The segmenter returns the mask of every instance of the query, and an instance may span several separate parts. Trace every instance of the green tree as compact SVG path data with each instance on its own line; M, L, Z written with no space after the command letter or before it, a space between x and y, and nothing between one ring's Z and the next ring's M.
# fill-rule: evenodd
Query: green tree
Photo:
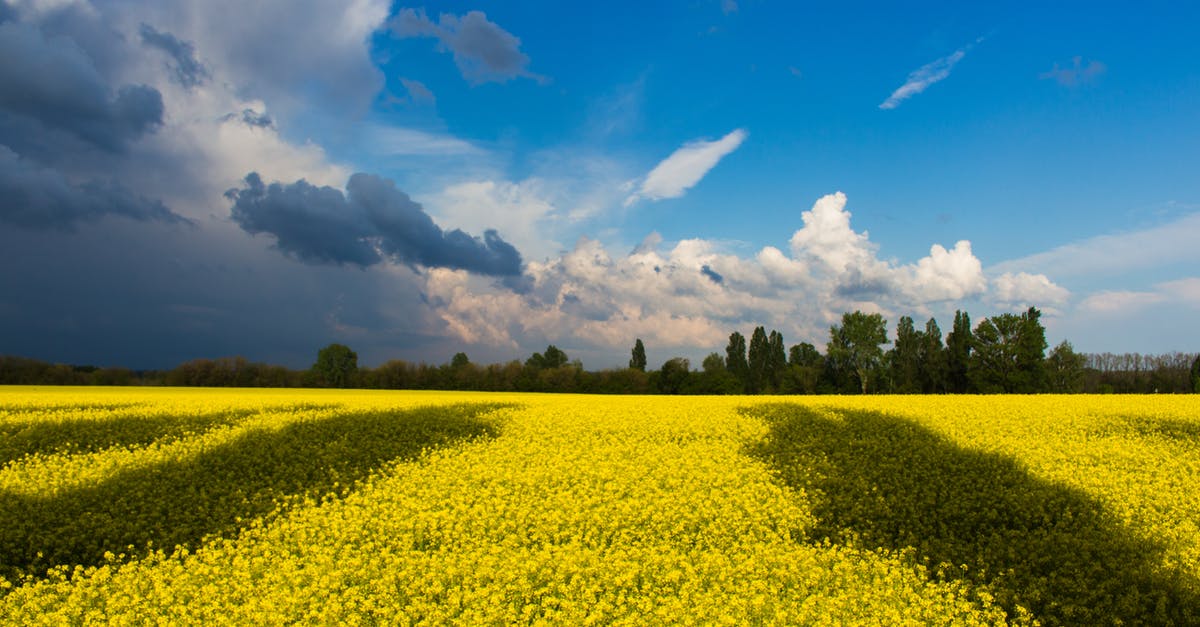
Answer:
M894 392L906 394L921 392L920 371L920 357L923 339L922 334L916 331L911 316L901 316L897 328L897 335L894 347L889 353L889 358Z
M759 326L754 329L750 342L748 353L748 365L749 373L746 393L755 394L762 392L767 382L769 362L769 342L767 334L763 326Z
M691 385L689 391L700 394L739 394L742 390L742 385L726 367L724 358L718 353L714 352L706 356L702 363L702 370L691 375Z
M357 370L357 354L345 345L335 343L327 346L319 351L316 363L312 366L311 371L319 385L326 387L341 388L349 386Z
M966 312L956 310L953 328L946 338L947 388L950 393L966 393L970 388L970 381L968 373L974 342L970 318Z
M772 391L779 392L787 367L787 355L782 334L775 330L771 330L768 339L767 377Z
M1052 350L1046 360L1046 367L1049 391L1059 393L1077 393L1082 391L1086 356L1075 352L1070 342L1064 340Z
M641 371L645 371L647 360L645 349L642 341L639 337L635 343L629 364L629 368Z
M941 393L946 391L947 366L945 349L942 344L942 336L939 326L934 318L930 318L926 324L919 348L920 380L921 390L925 393Z
M679 394L687 384L690 373L690 365L688 359L680 357L675 357L665 361L658 374L657 381L659 392L663 394Z
M465 352L457 352L452 358L450 365L451 369L458 370L470 365L470 360Z
M1192 363L1190 370L1190 374L1193 392L1200 394L1200 354L1196 358Z
M788 363L793 366L818 367L822 366L822 356L812 343L803 342L792 346L789 351L789 356Z
M830 330L831 336L828 353L835 369L840 371L857 382L859 390L864 394L868 393L873 380L878 378L883 359L882 345L888 343L885 321L881 314L866 314L860 311L843 314L842 324L832 326Z
M1045 342L1044 329L1039 322L1040 312L1032 307L1021 315L1006 313L985 320L975 328L973 351L970 358L969 375L972 385L979 391L985 393L1033 393L1045 391Z
M748 384L749 368L746 353L746 342L743 335L735 331L730 335L729 343L726 348L726 358L725 362L726 368L738 381L744 392Z

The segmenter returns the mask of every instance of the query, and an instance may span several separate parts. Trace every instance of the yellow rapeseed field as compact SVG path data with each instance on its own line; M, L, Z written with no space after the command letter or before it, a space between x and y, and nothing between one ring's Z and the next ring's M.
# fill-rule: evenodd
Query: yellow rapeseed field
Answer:
M1200 397L630 397L364 391L69 388L0 388L0 621L6 624L731 624L1200 624Z

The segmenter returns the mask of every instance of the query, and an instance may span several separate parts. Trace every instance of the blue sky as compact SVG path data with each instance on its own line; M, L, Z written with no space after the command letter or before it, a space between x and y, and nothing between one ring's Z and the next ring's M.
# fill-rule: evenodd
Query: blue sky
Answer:
M1033 305L1043 309L1049 337L1088 352L1200 351L1193 325L1200 308L1200 46L1193 35L1200 11L1186 4L846 3L822 5L726 0L661 3L452 3L409 5L384 2L179 2L0 1L0 341L0 352L68 362L168 367L190 358L240 354L252 359L305 367L324 343L346 342L370 365L394 358L441 363L459 349L483 362L522 358L552 342L593 369L622 365L636 336L644 339L653 365L678 354L698 360L759 323L822 348L841 312L858 309L919 320L936 317L945 331L958 308L980 318Z

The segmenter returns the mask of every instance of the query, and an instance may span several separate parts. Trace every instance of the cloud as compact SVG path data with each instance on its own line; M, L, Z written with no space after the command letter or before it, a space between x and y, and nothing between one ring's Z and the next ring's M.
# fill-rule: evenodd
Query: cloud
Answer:
M486 152L474 144L449 135L432 133L415 129L377 125L370 127L369 140L375 153L381 155L438 156L481 156Z
M72 231L79 223L93 221L108 215L119 216L141 221L156 221L171 224L184 224L190 221L171 211L159 201L148 199L133 192L118 183L93 181L77 185L71 183L58 171L38 166L22 158L6 147L0 144L0 217L0 221L24 228Z
M1086 65L1082 65L1082 57L1074 56L1070 67L1062 68L1056 62L1052 69L1039 75L1039 79L1053 79L1060 85L1067 87L1073 87L1090 82L1106 72L1107 68L1104 63L1091 59Z
M195 49L192 43L179 40L173 34L158 31L146 23L142 23L139 32L143 44L159 49L168 55L172 62L167 66L172 70L175 80L182 86L186 88L193 88L199 86L209 79L211 75L208 70L196 57Z
M529 57L520 50L520 39L487 19L486 14L480 11L471 11L460 17L452 14L441 14L436 23L426 16L424 9L403 8L389 23L393 33L402 38L419 37L428 37L437 39L441 48L451 52L458 67L464 78L476 85L488 82L504 82L521 77L542 81L546 79L528 71Z
M400 81L407 91L412 102L416 104L427 105L432 106L436 104L436 98L433 93L426 85L419 81L400 77Z
M1151 307L1169 306L1173 308L1187 307L1200 310L1200 276L1157 283L1149 290L1104 290L1089 295L1078 304L1077 310L1088 315L1095 315L1125 317L1137 314Z
M252 234L267 233L276 238L276 248L307 263L370 266L388 259L405 265L459 269L490 276L515 276L521 273L522 262L520 254L493 230L485 230L482 240L458 229L444 231L414 202L390 180L370 174L358 173L350 177L345 193L332 187L315 187L302 180L289 184L273 183L266 186L257 173L245 177L246 187L228 190L227 197L233 201L232 218L245 231Z
M789 339L823 343L830 327L846 311L860 309L895 314L929 314L940 307L949 315L953 308L987 295L990 287L965 239L949 249L934 244L928 256L906 265L880 260L866 233L853 231L844 193L823 196L801 215L803 225L791 236L791 255L769 245L748 258L728 253L719 242L690 238L667 246L655 232L625 255L615 254L594 239L581 238L572 249L544 261L531 261L526 268L528 288L518 293L473 284L464 273L443 272L429 276L426 292L437 296L435 311L446 320L448 329L464 329L459 339L499 346L537 346L548 341L582 349L604 350L626 345L633 336L665 348L703 352L719 348L730 331L764 324L782 330ZM475 333L476 325L486 325L487 333Z
M5 22L0 25L0 58L23 60L0 64L0 115L16 116L9 126L24 135L40 136L46 130L65 132L103 150L121 152L129 143L160 127L163 121L164 108L160 91L146 85L128 84L112 89L107 81L98 71L93 58L73 40L63 36L46 37L37 27L25 23Z
M970 50L974 44L970 44L944 57L935 60L910 73L905 83L896 89L884 102L879 105L880 109L888 110L896 108L905 100L924 91L930 86L948 77L954 67ZM974 43L979 43L980 39Z
M1056 276L1060 278L1090 276L1100 277L1126 274L1132 271L1175 264L1200 264L1200 248L1196 244L1200 239L1200 213L1191 213L1165 224L1140 230L1096 236L1054 248L1048 251L997 264L991 269L998 272L1031 272L1044 268L1053 268Z
M1043 274L1018 273L1003 273L991 281L992 292L990 300L999 306L1015 310L1026 309L1032 305L1049 309L1065 304L1070 294L1068 290L1056 284Z
M738 148L748 135L744 129L736 129L720 139L712 141L696 140L685 144L652 169L641 181L636 191L628 196L624 202L625 206L630 206L640 199L657 200L681 197L689 189L695 185L724 157Z

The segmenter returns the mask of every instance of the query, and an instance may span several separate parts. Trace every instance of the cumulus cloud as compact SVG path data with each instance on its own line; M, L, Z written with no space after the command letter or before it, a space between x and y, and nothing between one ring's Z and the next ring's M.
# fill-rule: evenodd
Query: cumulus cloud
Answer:
M465 79L476 85L488 82L503 82L520 77L532 78L540 81L545 79L528 71L529 57L520 50L520 39L487 19L486 14L480 11L471 11L460 17L452 14L441 14L436 22L430 19L423 9L403 8L390 22L391 31L401 38L426 37L437 39L441 48L452 53L456 64Z
M1072 58L1072 65L1068 67L1060 67L1058 63L1054 64L1052 69L1039 75L1040 80L1053 79L1060 85L1067 87L1073 87L1090 82L1106 72L1107 68L1105 64L1095 60L1091 60L1085 65L1079 55Z
M316 187L302 180L289 184L274 183L266 185L258 174L252 173L245 178L246 187L228 190L227 197L233 201L232 217L241 228L251 234L266 233L275 237L277 249L308 263L349 264L365 268L388 259L401 264L458 269L491 276L520 275L522 263L520 253L493 230L485 230L482 240L458 229L444 231L434 223L422 207L397 188L392 181L375 175L356 173L347 181L346 192L330 187Z
M114 152L122 150L130 143L162 125L164 109L160 91L146 85L126 84L113 89L97 69L94 59L73 40L63 36L47 36L34 25L6 21L0 25L0 58L22 61L0 63L0 116L9 116L7 134L37 135L49 131L65 132L101 149Z
M176 81L185 88L193 88L202 84L211 77L207 68L197 59L195 49L192 43L180 40L170 33L158 31L146 23L142 23L139 32L143 44L159 49L167 55L171 61L168 65Z
M905 100L924 91L932 85L948 77L955 65L965 57L974 44L970 44L946 56L935 60L911 72L904 83L893 92L878 108L887 110L896 108Z
M690 350L718 349L731 330L765 324L780 329L791 339L822 343L830 325L846 310L916 313L986 295L989 285L967 241L960 241L950 250L934 244L928 256L907 265L880 260L866 233L853 231L844 193L821 197L801 217L803 224L791 238L791 254L769 245L748 258L728 253L719 243L702 239L685 239L666 247L660 235L653 233L626 255L615 254L596 240L582 237L571 250L543 262L531 261L526 268L529 288L519 293L473 285L465 273L442 273L426 287L428 293L438 294L438 311L450 329L475 329L477 324L486 324L487 333L465 332L459 338L502 346L535 346L548 340L570 346L604 348L627 343L634 336L659 346Z
M695 185L724 157L738 148L748 135L744 129L736 129L720 139L711 141L697 140L685 144L652 169L637 185L637 190L626 198L624 205L629 207L640 199L657 200L681 197L689 189Z
M92 181L77 185L70 183L60 172L34 164L21 158L7 147L0 144L0 221L21 227L39 229L73 230L79 223L93 221L108 215L119 216L141 221L155 221L174 224L190 223L190 221L171 211L159 201L148 199L133 192L117 182Z
M1049 308L1064 304L1070 295L1068 290L1056 284L1043 274L1032 274L1024 272L1002 274L991 281L991 300L1001 306L1013 309L1025 309L1031 306L1036 306Z

